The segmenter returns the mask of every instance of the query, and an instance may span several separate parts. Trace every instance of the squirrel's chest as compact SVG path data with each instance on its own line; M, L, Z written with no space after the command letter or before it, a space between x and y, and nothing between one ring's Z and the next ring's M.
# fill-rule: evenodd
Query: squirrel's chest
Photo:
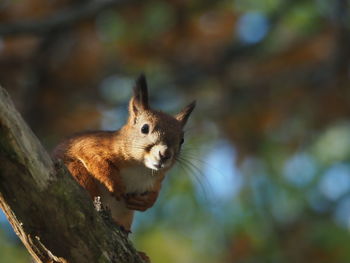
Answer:
M122 178L124 184L126 188L126 192L133 193L142 193L151 189L156 182L157 176L152 174L152 170L140 165L141 166L135 166L122 169L121 168L120 174Z

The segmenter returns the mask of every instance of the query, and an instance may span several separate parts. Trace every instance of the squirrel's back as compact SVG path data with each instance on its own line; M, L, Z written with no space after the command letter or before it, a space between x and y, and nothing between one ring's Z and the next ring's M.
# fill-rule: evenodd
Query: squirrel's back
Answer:
M52 153L53 158L60 159L64 161L74 158L78 158L79 155L86 151L93 152L98 152L105 151L109 152L111 147L111 140L112 142L115 135L116 131L87 131L85 132L80 132L72 135L68 137L55 147L54 151Z

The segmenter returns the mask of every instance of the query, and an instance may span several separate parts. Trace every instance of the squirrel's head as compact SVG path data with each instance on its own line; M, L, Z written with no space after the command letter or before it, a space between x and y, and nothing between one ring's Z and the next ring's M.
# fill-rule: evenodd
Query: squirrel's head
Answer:
M173 165L184 141L184 133L183 129L189 117L195 106L195 100L174 116L149 108L147 85L145 76L141 75L137 80L134 90L134 94L129 103L129 120L124 128L127 132L127 135L129 139L126 146L130 156L135 160L141 162L147 167L154 170L168 169Z

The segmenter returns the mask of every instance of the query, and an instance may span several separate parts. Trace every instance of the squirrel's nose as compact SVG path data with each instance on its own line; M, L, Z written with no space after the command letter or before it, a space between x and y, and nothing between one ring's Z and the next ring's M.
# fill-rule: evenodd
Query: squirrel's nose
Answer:
M167 149L161 150L159 152L159 156L161 161L164 162L170 159L172 156L171 150L169 148L165 148Z

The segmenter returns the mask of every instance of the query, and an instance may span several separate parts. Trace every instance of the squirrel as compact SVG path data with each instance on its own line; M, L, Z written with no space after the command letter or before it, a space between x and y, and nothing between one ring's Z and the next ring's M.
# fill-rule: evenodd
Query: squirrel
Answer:
M87 190L91 198L100 197L102 205L110 210L113 221L130 233L134 211L144 211L153 206L158 196L162 182L167 172L174 164L180 152L181 146L184 142L184 133L183 129L191 113L195 107L195 100L174 116L150 108L148 100L148 90L145 76L141 74L135 82L134 93L129 102L129 115L126 124L120 129L116 131L100 131L84 132L73 136L61 142L53 151L53 157L62 160L72 175L81 186Z

